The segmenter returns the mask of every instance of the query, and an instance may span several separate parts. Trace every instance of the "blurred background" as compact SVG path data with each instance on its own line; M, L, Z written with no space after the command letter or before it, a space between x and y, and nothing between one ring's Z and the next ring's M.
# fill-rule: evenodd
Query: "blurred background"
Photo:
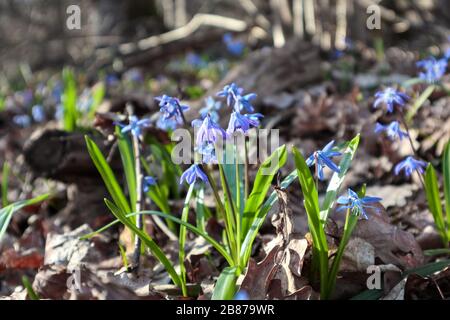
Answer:
M210 46L213 40L220 40L225 32L232 31L242 36L242 40L252 49L267 45L281 47L292 37L312 42L325 50L344 49L348 44L347 40L360 41L372 45L375 38L382 36L385 46L391 45L425 47L443 40L448 32L450 17L450 2L446 0L387 0L383 1L365 0L148 0L115 1L111 0L4 0L0 2L0 61L2 81L15 79L28 70L34 71L50 67L60 67L68 64L85 68L97 68L110 67L116 62L116 70L120 72L121 62L128 66L142 64L150 65L162 57L189 49ZM381 15L381 30L369 30L366 26L369 6L378 4ZM66 10L71 4L80 7L81 29L68 30L66 23L70 15ZM175 30L180 31L157 39L148 38ZM232 19L223 21L222 17Z

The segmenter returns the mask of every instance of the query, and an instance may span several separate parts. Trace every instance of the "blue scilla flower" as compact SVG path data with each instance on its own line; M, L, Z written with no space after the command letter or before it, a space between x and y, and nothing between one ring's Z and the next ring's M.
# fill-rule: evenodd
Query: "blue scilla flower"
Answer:
M220 119L218 111L222 107L222 103L220 101L216 101L213 97L208 97L205 101L205 107L201 108L199 112L200 114L202 119L204 119L208 114L210 115L212 120L217 123Z
M391 123L387 125L383 125L377 122L375 128L374 132L376 133L385 132L388 137L392 140L394 140L398 137L400 140L408 136L408 133L400 129L400 125L398 121L392 121Z
M415 170L421 174L424 172L424 169L427 165L427 163L421 160L417 160L412 157L413 156L409 156L404 159L404 160L400 162L395 166L394 171L395 175L399 175L400 171L404 171L406 177L410 177Z
M383 199L377 197L373 197L367 196L360 198L357 193L350 189L348 189L348 196L342 196L338 198L336 202L342 206L337 209L338 212L350 209L353 214L358 216L362 216L364 219L368 219L365 209L368 208L372 208L377 209L376 207L369 205L375 203L379 202Z
M225 97L228 106L233 107L236 101L238 96L239 96L243 93L244 89L239 87L234 83L232 83L228 85L225 85L223 89L217 93L217 96L221 97Z
M144 193L147 193L150 189L150 187L156 185L156 179L154 177L150 176L145 176L142 181L142 184Z
M130 69L123 74L123 77L125 81L135 83L140 83L144 82L144 77L142 73L139 69L135 68L131 68L133 69Z
M438 59L434 57L430 57L428 58L417 62L416 65L425 71L419 73L419 78L429 83L434 83L440 80L445 73L448 63L446 58Z
M264 117L260 114L247 114L243 115L236 111L234 111L231 115L229 123L227 130L227 133L230 137L234 133L239 131L245 134L252 128L257 127L260 125L259 117Z
M333 150L334 140L326 145L322 150L315 151L306 161L306 164L310 167L316 163L317 169L317 173L319 180L324 180L323 170L325 166L329 168L335 172L340 173L340 169L330 158L341 155L341 153Z
M256 93L251 93L243 95L244 90L236 85L234 82L230 84L225 86L221 91L217 93L217 96L226 97L227 105L234 108L235 111L240 111L244 110L247 112L254 112L254 109L250 101L257 97Z
M140 136L142 132L142 128L148 127L151 123L150 119L143 119L139 120L136 116L131 116L128 125L124 125L119 123L118 125L122 128L121 131L123 133L131 132L134 136L138 137Z
M24 114L22 115L17 115L13 117L13 123L20 127L25 128L25 127L29 127L31 124L31 119L28 115Z
M45 113L44 109L42 105L37 104L32 107L32 116L34 121L39 123L44 121L45 119Z
M223 41L227 48L228 52L235 56L239 56L243 54L245 48L245 44L241 41L234 39L230 33L226 33L223 37Z
M234 107L235 110L241 111L245 110L247 112L254 112L254 108L251 103L250 101L254 99L257 95L255 93L251 93L243 96L238 96Z
M214 143L210 142L205 142L201 145L196 147L195 150L197 152L202 156L202 162L208 164L215 163L213 164L217 163L216 151L215 148Z
M181 105L179 99L165 95L155 98L159 103L160 108L160 112L162 112L165 119L175 118L176 120L180 119L182 115L181 113L186 111L190 108L186 105Z
M167 131L172 131L176 129L179 123L176 119L171 118L167 119L166 120L162 114L158 119L156 123L156 127L162 130Z
M227 135L225 131L217 124L211 119L210 115L207 115L203 120L197 119L192 122L192 126L198 128L196 139L196 143L197 147L202 146L206 143L215 143L219 138L226 139Z
M207 176L203 171L198 164L193 164L193 165L183 172L180 178L180 184L182 184L184 180L185 181L189 184L191 185L198 180L202 181L206 183L208 180Z
M381 105L379 104L385 104L387 109L388 113L392 113L394 110L394 106L397 105L403 107L410 98L409 97L409 96L390 87L388 87L381 91L376 92L375 95L376 99L374 103L374 107L377 108Z

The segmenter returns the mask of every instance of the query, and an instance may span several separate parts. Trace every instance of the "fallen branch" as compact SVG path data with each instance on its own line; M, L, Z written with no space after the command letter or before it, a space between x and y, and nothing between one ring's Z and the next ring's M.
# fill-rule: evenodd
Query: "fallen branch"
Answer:
M131 54L137 51L143 51L165 44L182 39L187 37L196 31L202 26L210 26L225 29L236 32L242 32L246 30L248 26L246 22L241 20L210 14L197 14L185 25L181 27L162 34L153 36L134 42L124 43L119 45L118 50L120 54L125 55Z

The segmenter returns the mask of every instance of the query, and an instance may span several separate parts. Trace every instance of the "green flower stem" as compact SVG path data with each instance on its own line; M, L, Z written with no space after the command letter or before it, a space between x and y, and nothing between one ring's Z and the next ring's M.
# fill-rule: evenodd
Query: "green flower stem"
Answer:
M342 238L332 264L328 277L328 282L325 294L322 298L325 299L329 299L333 293L336 282L336 278L339 270L339 268L345 248L356 225L359 218L359 216L352 213L350 209L348 209L347 212L345 224Z
M231 223L231 228L230 232L233 238L234 245L231 250L232 250L236 265L240 264L239 263L240 247L240 243L241 239L237 236L233 236L234 232L240 235L240 231L238 231L238 216L239 212L234 203L231 191L224 172L223 167L220 163L219 165L219 169L221 180L223 190L224 189L226 196L228 205L230 210L226 210L227 206L225 207L226 213L228 219ZM240 229L240 223L239 226Z
M135 161L135 166L136 188L136 203L135 207L137 212L143 211L143 198L142 196L143 192L142 187L143 175L141 166L140 155L139 137L132 135L132 140L133 150ZM135 237L135 241L134 248L132 264L136 271L139 267L142 243L140 237ZM144 230L143 216L139 214L136 218L136 227L140 230ZM132 114L130 111L130 116Z
M248 199L249 191L249 179L250 181L249 174L249 161L248 148L248 144L247 137L245 137L244 149L245 155L245 168L244 166L245 174L244 191L244 195L245 199Z
M408 112L406 116L406 120L409 124L410 123L412 119L417 112L424 103L431 95L436 87L435 85L429 85L416 100L412 107Z
M180 269L181 287L183 296L187 298L187 289L186 285L187 281L186 276L186 269L184 264L185 256L186 231L186 225L180 225L179 238L179 259ZM195 182L189 187L184 204L181 219L184 223L188 223L189 204L193 194Z
M401 108L399 108L400 118L408 136L409 143L412 151L415 156L419 158L418 153L418 152L414 146L411 136L408 124L407 125L408 122ZM424 180L422 174L418 171L416 170L418 174L423 190L425 190L425 185Z
M217 185L216 185L214 180L208 167L203 165L202 166L203 170L207 176L208 180L213 191L214 196L216 200L216 204L218 208L218 210L222 216L224 220L225 224L225 229L230 250L235 247L235 241L234 237L232 233L233 230L231 222L223 205L222 200L219 195Z

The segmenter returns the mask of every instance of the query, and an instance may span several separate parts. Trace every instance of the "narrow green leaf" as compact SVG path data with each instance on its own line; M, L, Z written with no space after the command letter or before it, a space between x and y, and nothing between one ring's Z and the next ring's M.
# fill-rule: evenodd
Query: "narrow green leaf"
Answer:
M241 235L245 237L256 216L257 213L264 201L271 185L272 180L282 166L283 167L287 159L287 155L286 146L284 145L275 150L270 157L267 158L261 165L256 175L252 190L245 204L244 213L242 219L242 230Z
M201 231L206 232L206 220L208 217L207 213L207 209L204 203L204 189L202 186L202 188L198 190L196 198L196 225Z
M45 194L31 199L19 201L11 204L1 209L0 210L0 239L2 238L6 231L11 219L13 214L19 210L20 210L25 207L36 204L48 198L50 194Z
M278 201L278 197L276 191L273 191L269 197L264 203L258 211L255 217L249 230L245 236L245 238L241 245L240 266L244 268L247 264L250 257L253 243L270 210ZM293 170L281 183L280 188L285 189L290 186L291 183L297 179L297 170Z
M112 170L98 147L93 140L86 136L85 138L89 154L101 176L106 186L106 187L112 198L119 208L124 212L128 213L132 212L130 205L127 200Z
M73 71L69 68L63 69L63 77L64 89L62 97L63 109L63 121L64 129L70 132L75 130L77 121L78 114L76 105L77 99L77 92L76 83Z
M39 295L35 292L27 276L22 276L22 283L26 289L27 290L27 294L31 301L32 300L40 300L40 299Z
M187 296L186 279L186 269L184 264L185 260L185 252L186 234L187 234L185 226L181 224L179 234L179 261L181 278L182 284L182 288L183 296ZM186 196L182 212L181 219L184 223L188 223L189 205L190 201L192 197L194 190L195 183L190 185L190 186Z
M380 299L383 295L383 290L381 289L371 289L373 290L368 289L351 298L350 300L376 300Z
M335 202L337 195L342 184L344 180L355 154L359 144L360 138L359 134L349 142L343 155L339 165L340 173L334 173L328 185L324 201L322 202L320 217L321 217L322 225L326 223L329 213Z
M293 148L294 159L299 179L304 200L303 202L307 213L308 225L313 240L314 254L313 259L316 266L318 262L320 270L320 277L321 295L326 295L328 278L328 246L326 237L320 217L320 212L318 198L318 192L313 178L304 158L296 148Z
M450 248L441 248L439 249L434 249L424 250L424 252L423 252L425 256L430 256L445 255L449 255L450 253Z
M426 196L428 204L429 209L431 212L435 222L437 230L441 237L445 246L448 246L447 234L443 217L438 185L436 174L434 169L432 165L428 164L425 174L425 186Z
M431 95L436 87L433 85L429 85L421 94L415 101L413 105L409 110L407 113L406 117L406 121L409 123L420 108Z
M442 164L444 183L445 206L446 224L447 239L450 239L450 142L448 142L445 148L443 156Z
M117 137L119 151L121 158L127 183L127 187L129 195L129 202L131 207L131 211L134 212L136 211L136 203L137 195L136 191L137 187L137 183L135 169L135 161L133 149L132 144L128 136L122 134L120 128L116 126L115 130Z
M99 83L94 86L94 87L92 91L92 104L91 104L88 116L89 118L93 118L94 117L98 107L99 107L102 102L105 95L106 89L104 83Z
M402 274L405 276L411 274L417 274L423 277L425 277L442 270L449 266L450 266L450 260L443 260L431 263L430 263L417 268L407 270Z
M101 228L93 232L80 237L82 239L86 239L90 238L112 226L122 221L123 218L128 218L133 217L139 214L148 215L154 215L159 216L163 218L169 219L180 225L184 226L190 231L199 236L204 238L208 242L225 258L230 265L234 265L234 261L224 247L207 234L207 233L196 227L173 216L173 215L157 211L148 210L137 213L134 213L123 215L120 220L116 215L117 220L116 220ZM108 203L112 203L109 200Z
M146 246L150 249L152 253L162 264L165 268L172 280L177 286L181 287L182 283L180 278L173 266L170 260L166 257L164 253L158 245L148 236L146 232L136 227L136 226L121 209L109 200L105 199L105 202L107 206L113 214L121 223L127 227L137 235Z
M236 282L237 278L236 274L237 268L235 267L228 267L223 270L218 279L215 286L212 297L212 300L232 300L236 292Z

